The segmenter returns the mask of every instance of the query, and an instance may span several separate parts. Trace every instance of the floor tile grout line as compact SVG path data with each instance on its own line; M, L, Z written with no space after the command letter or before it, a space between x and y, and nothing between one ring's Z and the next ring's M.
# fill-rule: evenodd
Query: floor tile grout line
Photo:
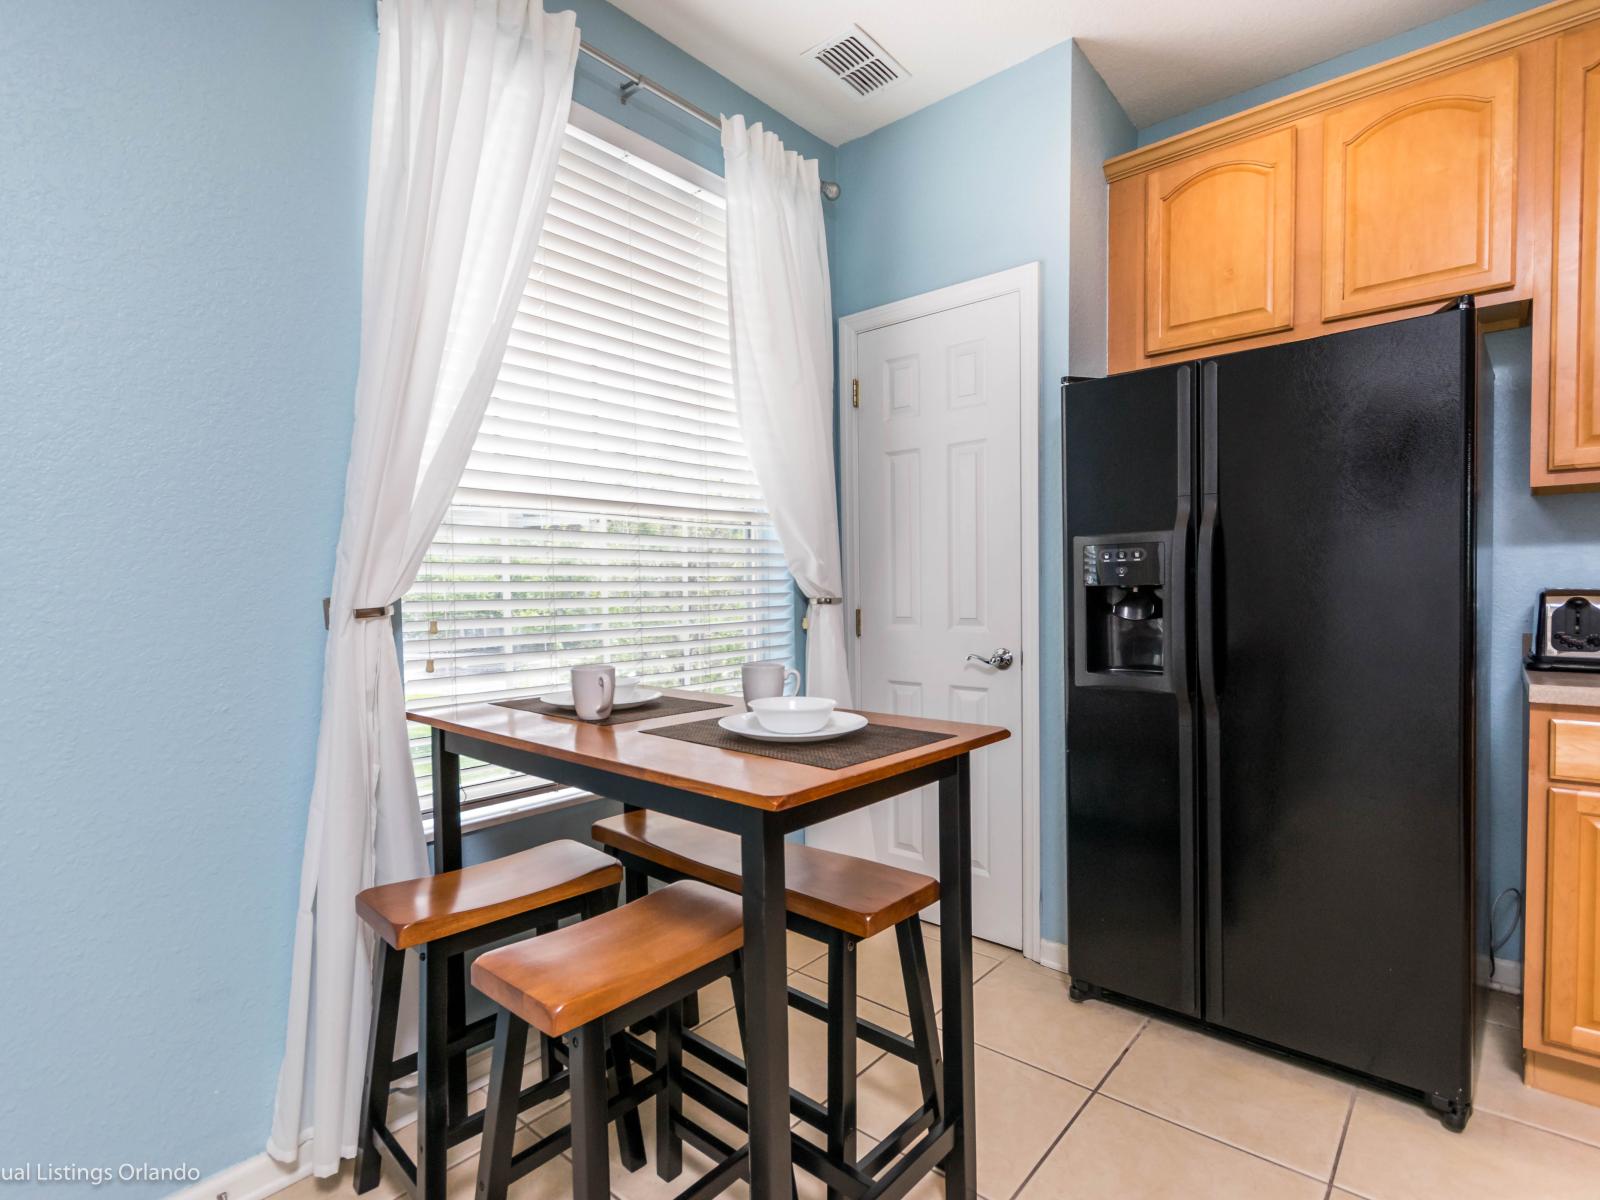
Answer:
M1324 1200L1332 1200L1333 1191L1340 1161L1353 1115L1353 1112L1359 1093L1353 1088L1327 1182L1327 1188L1324 1195Z
M1104 1073L1091 1090L1091 1096L1100 1094L1101 1090L1114 1072L1151 1024L1152 1018L1146 1016L1108 1069Z
M1048 1146L1012 1194L1011 1200L1016 1200L1038 1172L1044 1163L1055 1150L1090 1103L1100 1093L1100 1088L1115 1070L1150 1023L1150 1018L1146 1017L1134 1032L1111 1065L1067 1121L1065 1125ZM1012 1060L1021 1062L1020 1058ZM1013 1056L1005 1055L1008 1059Z
M1321 1177L1271 1158L1242 1146L1236 1145L1221 1138L1193 1128L1171 1118L1149 1110L1110 1094L1097 1092L1096 1094L1110 1103L1114 1103L1151 1117L1175 1128L1188 1132L1215 1144L1237 1152L1315 1183L1327 1183Z

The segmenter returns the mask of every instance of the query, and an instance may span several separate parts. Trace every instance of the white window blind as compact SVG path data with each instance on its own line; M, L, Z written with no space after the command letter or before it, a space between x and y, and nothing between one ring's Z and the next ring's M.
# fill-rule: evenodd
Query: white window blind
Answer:
M402 609L408 703L491 700L564 688L571 665L607 661L653 685L732 691L746 660L793 657L793 587L740 437L731 390L724 205L720 196L575 127L568 127L542 240L486 415L451 506ZM463 763L463 798L469 802L538 783L490 765ZM432 801L427 728L412 726L412 748L425 808Z

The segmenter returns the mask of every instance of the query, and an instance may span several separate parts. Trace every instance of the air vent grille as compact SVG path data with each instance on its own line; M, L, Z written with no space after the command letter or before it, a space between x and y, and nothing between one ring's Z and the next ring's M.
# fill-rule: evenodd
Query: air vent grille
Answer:
M859 27L853 27L850 31L808 51L808 56L827 70L856 96L861 99L876 93L904 78L908 72Z

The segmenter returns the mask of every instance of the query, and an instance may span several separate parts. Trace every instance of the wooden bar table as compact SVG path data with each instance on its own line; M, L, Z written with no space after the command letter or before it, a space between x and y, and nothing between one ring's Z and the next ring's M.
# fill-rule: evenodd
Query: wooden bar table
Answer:
M460 758L464 756L737 834L742 846L750 1178L756 1200L785 1200L791 1188L784 835L926 785L938 785L939 808L944 1113L866 1195L897 1197L936 1166L944 1167L947 1198L965 1200L976 1195L971 917L970 753L1010 736L1005 728L868 713L871 723L947 736L917 747L838 770L647 734L650 729L743 711L731 698L671 690L664 695L730 705L723 714L708 710L621 723L600 725L484 702L427 708L406 715L432 728L436 872L461 867ZM457 979L451 1008L462 1019L464 984Z

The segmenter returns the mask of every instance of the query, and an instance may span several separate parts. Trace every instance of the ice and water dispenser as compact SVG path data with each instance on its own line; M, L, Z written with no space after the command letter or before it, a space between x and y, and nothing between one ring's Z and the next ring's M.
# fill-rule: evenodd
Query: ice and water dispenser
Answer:
M1143 533L1075 538L1074 607L1075 685L1169 690L1168 673L1170 597L1168 583L1169 533Z

